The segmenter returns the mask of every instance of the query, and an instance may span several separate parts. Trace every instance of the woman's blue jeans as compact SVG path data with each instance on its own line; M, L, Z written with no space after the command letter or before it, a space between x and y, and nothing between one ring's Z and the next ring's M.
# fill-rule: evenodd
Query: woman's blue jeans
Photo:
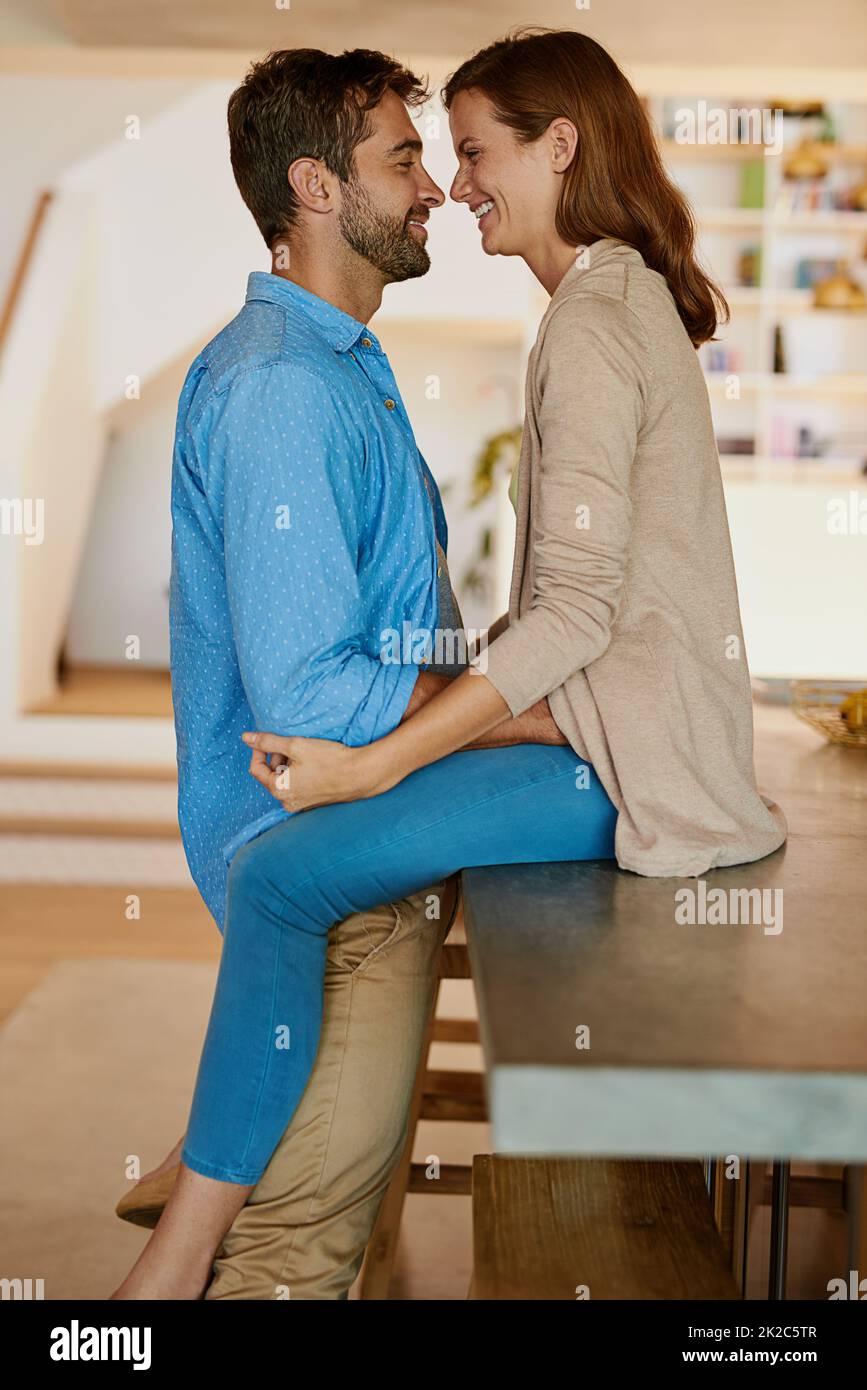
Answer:
M468 866L613 858L616 811L593 770L568 747L522 744L507 748L457 752L412 774L392 790L373 798L300 812L246 844L231 861L222 958L182 1156L187 1167L212 1178L251 1186L259 1180L291 1119L312 1072L319 1041L329 928L349 915L408 896Z

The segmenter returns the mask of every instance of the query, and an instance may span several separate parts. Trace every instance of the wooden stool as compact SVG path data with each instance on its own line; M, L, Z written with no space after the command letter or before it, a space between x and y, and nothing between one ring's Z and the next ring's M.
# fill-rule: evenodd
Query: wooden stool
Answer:
M426 1165L411 1161L419 1120L485 1123L488 1118L483 1072L431 1070L427 1063L432 1042L479 1043L478 1023L474 1020L436 1018L441 981L472 978L462 916L459 909L441 953L438 983L418 1066L409 1116L407 1138L402 1155L385 1194L366 1254L361 1276L360 1299L387 1300L397 1252L401 1220L406 1194L470 1195L472 1191L471 1165L442 1164L437 1182L426 1177Z
M768 1300L777 1301L786 1299L786 1287L789 1213L791 1208L822 1209L846 1215L848 1225L848 1268L867 1274L867 1166L851 1164L824 1165L828 1175L794 1174L791 1170L793 1160L772 1160L768 1171L768 1161L741 1159L738 1180L726 1178L727 1159L711 1159L707 1165L707 1185L717 1224L742 1293L746 1298L750 1226L755 1209L766 1206L771 1208L768 1278Z

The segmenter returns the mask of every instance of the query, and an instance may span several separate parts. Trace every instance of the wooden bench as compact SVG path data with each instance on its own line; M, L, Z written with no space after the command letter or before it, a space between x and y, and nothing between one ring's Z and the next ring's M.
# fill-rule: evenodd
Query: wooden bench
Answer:
M604 1160L521 1157L484 1154L475 1156L473 1168L473 1299L504 1300L697 1300L734 1300L740 1297L723 1244L715 1227L700 1162Z

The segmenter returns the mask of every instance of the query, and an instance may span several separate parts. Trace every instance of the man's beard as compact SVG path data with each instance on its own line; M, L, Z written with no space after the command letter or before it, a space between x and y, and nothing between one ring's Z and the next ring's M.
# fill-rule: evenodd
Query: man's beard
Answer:
M430 258L424 245L409 228L406 221L391 217L377 210L363 184L352 177L343 187L343 196L339 219L340 230L348 245L373 265L391 281L399 281L421 276L430 268Z

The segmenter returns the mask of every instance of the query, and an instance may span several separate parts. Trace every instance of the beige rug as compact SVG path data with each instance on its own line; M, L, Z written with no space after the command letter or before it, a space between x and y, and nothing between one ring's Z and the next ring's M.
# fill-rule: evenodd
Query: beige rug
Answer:
M100 959L62 962L54 967L9 1019L0 1037L0 1232L0 1277L44 1279L45 1299L104 1299L120 1281L146 1239L146 1233L116 1219L114 1205L128 1185L123 1172L127 1155L139 1154L142 1172L158 1163L183 1132L214 986L216 967L202 964Z

